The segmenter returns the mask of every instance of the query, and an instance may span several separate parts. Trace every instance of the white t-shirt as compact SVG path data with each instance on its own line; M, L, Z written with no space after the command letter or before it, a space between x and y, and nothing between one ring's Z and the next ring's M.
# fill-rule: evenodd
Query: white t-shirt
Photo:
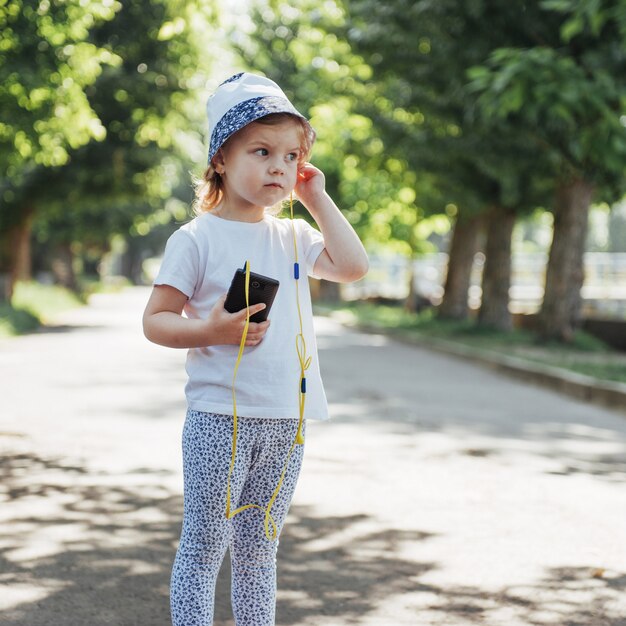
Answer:
M245 348L236 379L237 414L242 416L265 418L299 418L298 399L300 365L296 348L296 335L300 332L296 302L296 287L299 292L307 354L313 358L306 372L306 396L305 419L323 420L328 418L327 402L320 375L307 274L312 275L315 262L325 246L321 233L301 219L294 220L298 249L300 280L293 278L294 250L291 220L266 215L262 221L253 223L226 220L206 212L183 226L169 238L162 263L154 284L173 286L189 298L183 310L188 318L205 319L220 296L226 293L236 270L249 261L251 271L276 279L280 285L269 315L271 324L260 345ZM185 390L189 409L226 414L233 414L232 387L233 372L239 345L216 345L189 349L186 365L188 380Z

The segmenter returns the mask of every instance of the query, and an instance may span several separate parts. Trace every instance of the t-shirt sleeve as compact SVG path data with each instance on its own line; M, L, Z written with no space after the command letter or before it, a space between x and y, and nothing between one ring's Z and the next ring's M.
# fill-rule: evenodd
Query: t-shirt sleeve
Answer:
M195 241L185 230L178 230L171 235L167 242L162 262L158 273L154 281L154 285L169 285L176 288L190 298L194 295L199 274L199 252Z
M323 236L321 232L310 225L304 219L296 219L297 224L301 249L301 256L305 261L308 275L315 277L313 270L315 263L325 247Z

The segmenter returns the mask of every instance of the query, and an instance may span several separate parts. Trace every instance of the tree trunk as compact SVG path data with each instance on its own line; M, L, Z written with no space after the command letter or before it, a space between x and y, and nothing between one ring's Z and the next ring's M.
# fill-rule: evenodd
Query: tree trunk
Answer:
M408 264L408 294L405 302L404 309L410 313L416 313L418 309L417 294L415 287L415 258L413 254L409 257Z
M319 297L321 301L326 302L332 303L336 303L341 301L340 285L336 282L324 280L320 280L319 287Z
M516 221L516 216L514 212L508 209L496 207L488 215L487 237L485 253L486 259L483 271L482 284L482 297L478 320L479 325L505 331L512 330L512 318L509 309L509 292L511 280L511 245L513 229Z
M4 272L0 272L0 304L5 303L10 303L12 295L12 287L10 279L9 274Z
M562 341L571 341L575 330L581 323L581 290L584 278L583 262L588 224L589 209L594 191L593 185L587 181L578 179L561 185L557 191L555 199L553 237L546 275L545 292L542 306L539 316L539 329L543 339L556 339Z
M31 208L22 212L20 221L3 233L0 239L0 245L3 251L0 263L4 271L1 271L0 300L11 301L15 285L18 280L31 280L31 235L34 212Z
M74 269L74 255L71 248L71 242L59 244L56 248L51 263L51 269L56 283L75 292L79 292L77 278Z
M465 219L459 216L456 222L450 246L447 272L443 299L437 315L442 318L461 320L467 319L469 311L468 302L468 293L474 256L477 251L482 223L480 216L473 216Z

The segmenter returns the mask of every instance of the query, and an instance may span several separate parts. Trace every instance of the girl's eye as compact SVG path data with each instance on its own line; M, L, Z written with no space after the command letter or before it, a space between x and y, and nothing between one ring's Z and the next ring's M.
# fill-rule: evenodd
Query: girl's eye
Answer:
M295 161L297 160L299 155L296 153L293 152L288 154L287 159L290 161Z
M259 156L267 156L269 153L267 149L263 148L260 148L256 150L255 153L259 154Z

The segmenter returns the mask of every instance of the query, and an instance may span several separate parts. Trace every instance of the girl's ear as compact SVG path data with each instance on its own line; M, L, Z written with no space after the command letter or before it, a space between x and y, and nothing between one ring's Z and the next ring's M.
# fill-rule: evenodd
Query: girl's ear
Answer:
M212 160L212 164L215 170L219 174L223 174L225 170L224 155L222 149L220 148L215 155Z

